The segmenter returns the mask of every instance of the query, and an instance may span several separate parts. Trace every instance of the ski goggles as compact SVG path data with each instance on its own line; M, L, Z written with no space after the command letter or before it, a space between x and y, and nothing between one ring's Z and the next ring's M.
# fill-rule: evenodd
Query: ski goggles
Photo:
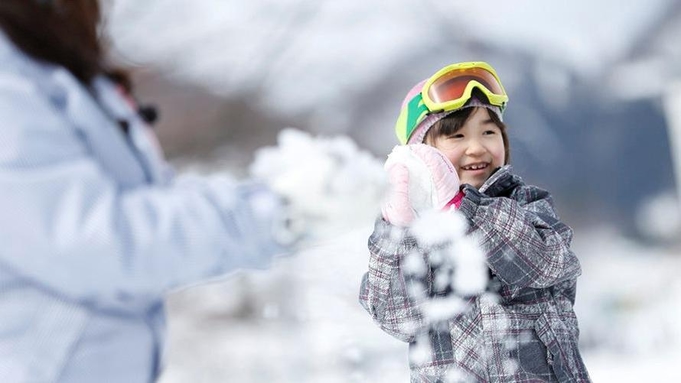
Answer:
M464 106L471 97L473 89L477 89L485 95L490 105L498 106L502 113L508 101L508 97L495 70L488 64L484 62L464 62L447 66L438 71L425 82L422 89L402 108L395 127L398 138L402 144L406 144L409 138L416 128L427 116L432 114L456 110Z

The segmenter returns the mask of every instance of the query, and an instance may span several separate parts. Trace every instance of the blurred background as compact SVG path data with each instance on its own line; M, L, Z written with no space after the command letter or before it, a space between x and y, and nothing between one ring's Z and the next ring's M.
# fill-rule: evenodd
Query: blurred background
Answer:
M681 280L676 275L681 266L681 56L681 0L635 2L578 0L550 4L536 0L462 2L458 1L294 0L203 0L102 0L106 9L104 33L109 37L112 59L132 72L140 101L157 105L161 116L155 127L169 160L181 171L226 171L245 178L256 148L275 144L278 131L290 126L323 136L347 135L381 162L396 142L392 129L403 97L412 86L449 62L484 60L495 66L511 98L504 118L509 127L513 166L526 181L552 191L561 217L575 229L574 249L583 261L576 308L581 326L581 344L587 366L596 382L680 381L681 373L673 364L681 360ZM366 240L371 231L371 223L309 248L280 261L270 273L240 273L206 285L184 289L169 296L170 334L166 370L162 382L408 382L407 347L379 330L356 302L360 279L367 266Z

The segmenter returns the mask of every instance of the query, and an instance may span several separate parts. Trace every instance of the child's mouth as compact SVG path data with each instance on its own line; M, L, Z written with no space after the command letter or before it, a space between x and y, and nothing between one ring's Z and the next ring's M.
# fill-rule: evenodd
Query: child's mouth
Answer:
M484 170L490 165L487 163L477 163L468 165L462 167L462 170L467 171L479 171Z

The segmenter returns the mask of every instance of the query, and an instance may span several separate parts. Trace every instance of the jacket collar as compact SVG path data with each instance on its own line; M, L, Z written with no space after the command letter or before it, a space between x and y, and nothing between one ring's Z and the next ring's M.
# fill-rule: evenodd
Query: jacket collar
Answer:
M496 170L483 184L479 189L480 193L485 193L490 187L496 183L501 179L506 179L504 178L512 177L512 165L504 165Z

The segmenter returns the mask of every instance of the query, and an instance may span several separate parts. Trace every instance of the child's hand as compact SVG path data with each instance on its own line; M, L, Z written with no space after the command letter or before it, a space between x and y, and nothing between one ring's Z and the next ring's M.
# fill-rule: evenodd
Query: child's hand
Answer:
M388 173L390 191L382 209L384 219L395 225L405 226L412 222L414 218L424 211L432 209L443 210L460 201L459 189L460 183L458 175L450 161L438 150L431 146L423 144L396 146L388 157L384 167Z
M409 145L412 150L426 165L430 173L430 177L433 184L433 208L440 210L447 208L453 205L457 207L460 205L463 194L460 190L460 180L454 167L444 154L434 147L424 144Z
M410 188L410 176L408 168L402 163L396 162L389 166L386 161L386 169L388 176L389 188L387 198L382 207L382 215L384 219L392 224L399 226L407 226L413 221L416 215L413 209L409 194Z

